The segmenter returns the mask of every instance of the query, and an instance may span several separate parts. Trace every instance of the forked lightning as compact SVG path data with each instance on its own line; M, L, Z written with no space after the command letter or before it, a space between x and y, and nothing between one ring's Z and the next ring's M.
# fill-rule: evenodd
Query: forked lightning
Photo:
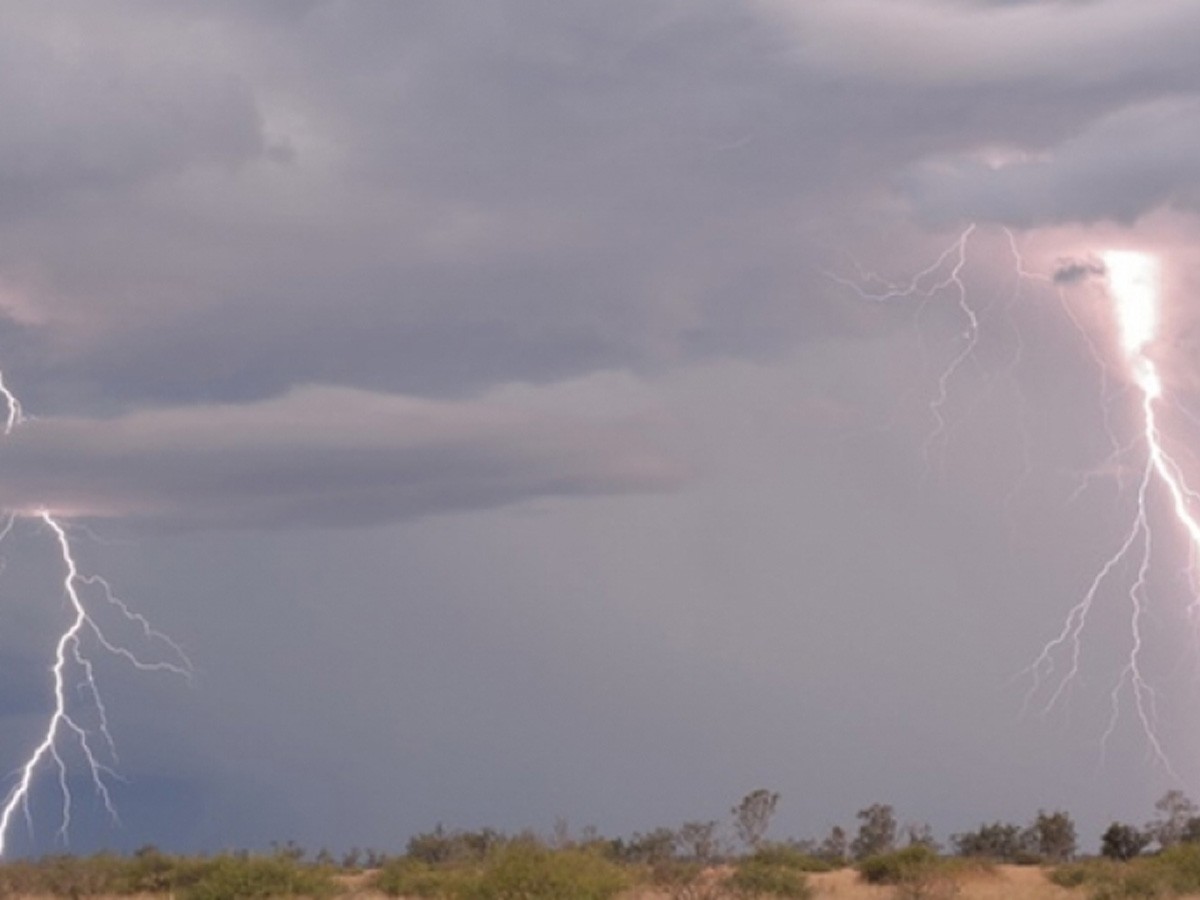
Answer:
M66 751L73 746L82 758L95 792L113 819L117 814L107 782L114 772L107 760L116 761L115 744L108 727L107 713L97 681L91 647L96 647L144 671L168 671L190 679L193 666L178 645L151 627L150 622L124 604L101 577L80 573L67 528L51 510L43 508L30 511L8 511L0 536L0 541L11 532L18 521L31 518L52 534L63 564L62 589L69 606L69 624L57 638L50 670L53 700L50 714L39 741L16 771L16 783L9 790L0 809L0 857L4 857L18 814L32 827L31 796L39 775L48 767L56 774L61 801L60 838L66 842L73 808ZM174 661L146 662L127 648L108 639L92 614L82 592L88 587L147 638L162 643ZM22 406L0 374L0 394L7 403L6 436L23 422ZM82 721L68 686L68 678L78 679L85 702L90 704L96 725L90 730ZM104 748L95 746L98 738Z
M1062 626L1025 671L1033 681L1025 700L1028 705L1045 687L1049 695L1043 708L1048 712L1061 701L1079 676L1085 628L1102 591L1115 581L1128 599L1129 649L1111 689L1111 713L1101 741L1104 747L1116 728L1122 693L1128 691L1153 756L1168 773L1175 774L1156 730L1156 696L1143 671L1143 631L1157 546L1156 535L1164 514L1188 545L1187 571L1192 589L1191 610L1200 612L1200 575L1195 566L1200 557L1200 494L1189 483L1180 460L1170 452L1162 434L1160 412L1170 398L1152 350L1163 326L1160 262L1146 252L1112 250L1100 254L1101 263L1084 264L1078 271L1103 275L1112 305L1113 337L1091 335L1059 291L1061 304L1103 372L1100 405L1113 448L1113 463L1136 458L1137 485L1128 518L1112 551L1105 557ZM946 300L964 325L959 347L938 375L929 406L934 426L925 444L926 450L946 433L945 405L952 379L978 346L980 315L969 300L963 278L968 241L977 230L972 224L927 267L906 283L872 292L867 283L879 280L860 271L859 282L834 275L834 280L853 289L861 299L890 303L916 300L922 309L934 300ZM1112 368L1135 389L1137 434L1122 444L1112 432L1106 386ZM1054 283L1055 278L1026 271L1012 233L1005 230L1016 264L1016 279ZM1067 657L1060 676L1051 683L1060 656Z

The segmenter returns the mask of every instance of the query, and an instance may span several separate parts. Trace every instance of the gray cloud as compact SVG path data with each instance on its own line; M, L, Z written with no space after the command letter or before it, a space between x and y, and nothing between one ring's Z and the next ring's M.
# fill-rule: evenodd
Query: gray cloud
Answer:
M179 173L196 164L234 165L259 156L264 149L260 118L251 88L235 75L206 65L173 62L166 51L137 41L137 28L127 46L138 51L117 53L92 45L85 28L75 28L66 20L43 19L44 10L9 9L4 36L0 37L0 105L5 111L5 127L0 140L0 216L7 218L41 211L70 191L102 191L133 186L159 175Z
M201 98L179 107L203 112L224 96L257 131L232 129L252 143L289 149L287 165L252 153L236 167L189 166L182 156L149 181L122 176L0 230L0 272L25 328L0 334L0 351L19 384L56 386L33 405L58 411L262 398L313 381L440 396L468 394L513 379L543 382L609 368L653 372L677 363L726 355L766 358L833 327L853 328L811 282L828 255L822 244L849 229L848 211L885 209L898 176L995 142L1037 150L1058 145L1108 113L1195 77L1192 49L1155 54L1135 78L1137 35L1174 40L1186 10L1145 17L1125 44L1118 41L1126 16L1109 3L1099 8L1102 34L1036 7L1018 8L1049 35L1127 73L1112 79L1059 79L1047 69L1034 93L1022 65L995 66L984 87L950 59L918 90L896 74L937 51L939 28L996 41L993 60L1018 59L1032 25L1000 11L900 4L910 41L874 54L826 51L877 11L872 4L763 5L613 3L598 17L569 6L553 13L527 5L313 5L250 15L197 4L161 12L133 3L134 30L80 6L75 12L138 91L159 82L155 45L172 47L171 71L194 75ZM152 134L137 138L138 148L167 144L200 154L225 131L176 144L169 103L145 104ZM918 204L943 217L964 207L938 180L914 180ZM108 133L100 118L75 129L84 139ZM862 58L887 67L850 72L847 61ZM13 41L47 42L32 25ZM779 27L780 14L803 25L796 31Z
M1091 124L1085 131L1031 158L992 165L978 158L959 156L924 161L905 180L905 188L921 215L940 221L965 218L1002 222L1023 227L1070 222L1093 222L1106 219L1129 223L1153 209L1168 205L1195 210L1200 196L1200 99L1186 97L1159 100L1122 109Z
M796 29L796 58L817 71L867 80L895 79L920 89L956 84L981 89L1052 82L1056 86L1117 85L1140 81L1177 82L1195 73L1195 60L1187 38L1200 22L1200 11L1186 0L1133 5L1116 0L1071 3L1042 2L987 4L913 0L761 0L757 5Z
M45 506L71 518L102 517L180 526L317 526L377 524L445 512L494 507L535 497L665 490L679 486L685 472L653 440L662 425L645 417L607 422L523 410L502 403L440 403L346 389L298 389L265 403L145 411L108 419L63 418L27 421L7 439L0 465L0 506L27 514Z

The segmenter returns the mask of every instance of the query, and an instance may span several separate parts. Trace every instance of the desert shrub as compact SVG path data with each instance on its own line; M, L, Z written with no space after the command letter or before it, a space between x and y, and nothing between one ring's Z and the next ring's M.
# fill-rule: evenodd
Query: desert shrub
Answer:
M406 852L407 856L425 863L438 864L483 860L492 850L504 843L507 839L504 834L488 828L471 831L460 830L448 831L440 823L433 831L415 834L408 842ZM368 868L374 867L368 860Z
M953 835L950 840L958 856L986 858L1002 862L1014 862L1033 855L1034 837L1031 831L1013 823L996 822L981 825L978 829Z
M1125 864L1108 860L1095 859L1073 864L1060 866L1051 871L1047 877L1052 883L1065 888L1087 887L1089 900L1121 900L1125 898L1151 898L1167 896L1166 887L1161 874L1152 867L1139 863Z
M700 878L705 871L705 867L702 863L674 858L660 861L650 867L648 873L648 882L657 887L668 888L673 885L691 883Z
M1058 866L1047 874L1047 879L1057 886L1069 889L1079 887L1098 880L1097 870L1100 864L1093 861Z
M1116 887L1117 891L1113 896L1130 900L1134 898L1158 898L1172 895L1173 891L1166 885L1160 873L1139 867L1130 869ZM1102 895L1093 894L1096 900L1102 900Z
M204 859L190 861L176 873L179 895L185 900L226 900L233 898L324 897L335 893L336 887L328 873L320 869L302 864L296 860L285 856L260 857L236 855L222 855Z
M625 888L629 881L625 872L612 862L595 853L571 849L552 851L536 843L519 841L500 848L488 858L478 879L458 895L465 900L557 900L568 897L578 900L609 900Z
M900 850L868 857L856 864L860 875L867 883L897 885L914 881L931 873L939 866L940 859L935 852L922 845L911 845Z
M676 859L659 861L650 868L648 881L656 892L664 895L670 900L715 900L726 897L718 878L713 877L703 863Z
M108 854L98 854L87 857L59 855L7 864L0 868L0 895L45 894L72 898L129 892L124 885L124 864L122 858Z
M776 866L800 872L829 872L839 867L831 861L814 856L788 844L770 843L759 847L749 858L753 862L765 865Z
M678 836L671 828L660 827L644 834L636 833L627 841L618 840L611 843L611 851L619 861L636 864L643 863L651 865L674 857Z
M790 867L757 860L752 856L739 861L734 871L726 878L726 887L738 897L758 898L763 897L796 898L803 900L812 897L813 893L803 872Z
M1156 857L1152 857L1137 867L1153 870L1170 889L1179 894L1191 894L1200 891L1200 845L1192 844L1178 844L1173 847L1169 847Z
M435 867L416 859L400 858L387 861L371 880L371 885L377 890L390 896L429 898L455 898L468 895L479 878L479 870L475 867L469 868L461 866Z

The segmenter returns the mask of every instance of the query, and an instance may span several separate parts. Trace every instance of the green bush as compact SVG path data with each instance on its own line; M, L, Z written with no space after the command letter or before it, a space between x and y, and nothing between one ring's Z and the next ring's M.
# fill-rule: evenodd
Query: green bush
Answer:
M1055 868L1048 873L1048 879L1057 886L1070 889L1093 883L1106 877L1113 878L1113 873L1102 873L1100 869L1109 869L1112 865L1096 861L1090 861L1066 865L1062 865Z
M119 857L108 854L98 854L88 857L76 857L59 855L8 863L0 867L0 895L43 894L68 897L85 897L103 894L129 893L125 883L124 861Z
M797 898L804 900L814 895L802 872L787 866L766 862L750 857L740 861L733 872L726 880L727 887L737 895L750 898L765 897Z
M934 851L924 845L912 845L900 850L868 857L856 864L860 875L867 883L875 884L900 885L925 877L939 867L940 859Z
M336 886L327 872L283 856L261 857L234 855L223 855L197 861L187 861L178 874L179 893L183 900L227 900L235 898L323 897L336 893Z
M1094 860L1067 866L1060 866L1050 874L1050 881L1062 887L1089 887L1091 900L1132 900L1136 898L1167 898L1200 893L1200 846L1181 844L1170 848L1155 856L1135 858L1127 862L1107 860Z
M433 831L417 834L408 841L406 855L410 858L426 863L436 865L447 863L483 860L491 851L509 840L504 834L489 828L472 831L458 830L448 831L440 823Z
M475 886L480 876L478 868L468 868L461 866L436 867L417 859L401 858L388 861L371 880L371 885L376 889L390 896L429 898L455 898L468 895Z
M1148 858L1135 866L1139 870L1143 868L1154 871L1160 880L1172 891L1180 894L1200 892L1200 845L1185 843L1173 846L1154 857Z
M574 900L609 900L628 886L629 879L621 868L597 854L573 849L553 851L532 842L515 842L499 849L489 857L478 879L458 895L463 900L560 900L565 897Z
M322 897L334 893L335 886L326 872L285 856L259 857L227 855L209 858L175 857L147 847L129 859L103 853L88 857L55 856L0 865L0 896L29 894L60 897L123 896L138 894L171 894L186 900L225 900L229 898Z
M787 844L767 844L762 846L750 856L750 860L765 865L776 866L800 872L811 872L816 873L832 871L838 868L833 862L813 856Z

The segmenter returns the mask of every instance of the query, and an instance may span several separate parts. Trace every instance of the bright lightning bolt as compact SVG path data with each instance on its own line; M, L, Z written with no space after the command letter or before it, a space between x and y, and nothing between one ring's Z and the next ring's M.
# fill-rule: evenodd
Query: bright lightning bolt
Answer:
M1084 634L1095 606L1114 584L1128 601L1128 650L1111 691L1110 715L1101 743L1105 747L1117 724L1122 696L1127 692L1154 759L1170 774L1176 777L1157 732L1157 697L1144 672L1144 630L1156 552L1162 543L1155 531L1161 506L1170 511L1170 522L1188 543L1188 575L1192 588L1191 613L1200 613L1200 494L1186 479L1182 462L1171 453L1161 431L1161 414L1168 401L1166 386L1152 351L1162 329L1161 266L1154 255L1132 251L1112 251L1102 254L1100 263L1076 264L1076 274L1105 275L1116 337L1111 348L1093 334L1067 301L1060 279L1026 270L1013 233L1004 229L1016 268L1017 285L1030 280L1057 286L1059 302L1101 372L1100 395L1104 429L1112 447L1110 462L1118 473L1132 467L1138 474L1130 511L1113 549L1101 562L1060 629L1024 673L1032 678L1025 705L1045 689L1049 695L1042 710L1049 712L1069 695L1081 670ZM934 427L924 442L927 466L930 447L947 437L946 407L953 379L979 346L982 312L970 300L963 279L968 244L977 228L972 224L909 282L893 285L860 269L858 282L831 273L833 280L855 291L861 299L882 304L917 300L920 312L933 299L949 300L950 308L963 324L953 352L938 374L929 407ZM1137 424L1133 437L1119 442L1111 419L1109 382L1113 372L1135 391ZM1094 476L1089 474L1071 497L1072 501L1088 488ZM1010 368L1019 364L1023 350L1020 333L1016 332L1018 347ZM882 290L867 289L870 284L882 284Z
M15 786L9 791L0 810L0 859L5 855L11 828L20 813L31 827L30 799L38 774L49 765L56 773L62 804L58 835L65 843L71 821L72 796L68 781L67 748L73 746L82 757L95 792L111 817L118 818L107 781L115 774L104 758L116 760L115 744L109 730L107 710L98 686L93 659L88 654L87 643L93 643L142 671L168 671L190 679L192 666L180 647L152 627L147 619L129 608L112 591L105 579L80 572L66 527L50 510L41 508L32 513L8 513L0 533L0 541L10 533L19 517L29 516L39 521L53 536L63 567L62 589L70 610L70 621L56 641L51 672L53 702L51 714L41 738L17 771ZM146 637L166 644L177 662L146 662L125 647L109 639L89 611L81 589L91 587L99 590L106 603ZM68 678L79 678L79 687L92 706L97 725L90 731L74 711L75 705L68 690ZM0 396L7 400L6 436L23 421L22 406L0 376ZM95 746L96 735L103 741L104 754Z
M1143 674L1142 657L1144 648L1142 631L1155 541L1151 506L1154 488L1165 491L1173 519L1188 541L1191 559L1200 551L1200 524L1193 509L1200 497L1187 483L1180 464L1166 449L1159 425L1158 408L1164 401L1164 383L1150 350L1158 336L1161 320L1160 272L1158 260L1149 254L1130 251L1111 251L1102 256L1113 303L1119 350L1125 374L1140 392L1140 442L1144 454L1133 510L1121 543L1099 568L1087 592L1070 612L1061 632L1047 644L1031 668L1037 690L1037 674L1053 670L1052 656L1059 649L1069 645L1070 666L1047 702L1046 710L1057 704L1079 673L1083 632L1102 586L1116 576L1127 559L1136 562L1136 573L1126 591L1130 604L1130 650L1111 694L1111 717L1103 738L1105 744L1115 729L1121 693L1127 686L1132 695L1135 709L1154 756L1170 774L1175 775L1156 732L1155 694Z

